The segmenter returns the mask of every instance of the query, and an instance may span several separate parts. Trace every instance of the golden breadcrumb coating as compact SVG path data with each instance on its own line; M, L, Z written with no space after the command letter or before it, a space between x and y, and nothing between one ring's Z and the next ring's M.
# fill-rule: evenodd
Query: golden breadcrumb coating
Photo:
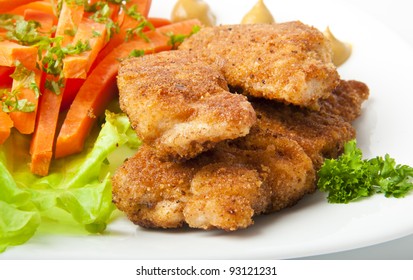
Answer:
M219 56L224 60L223 73L230 86L245 94L272 99L306 107L318 109L318 99L328 97L339 81L339 76L332 62L330 43L319 30L299 22L292 22L269 24L228 25L202 28L199 32L184 41L179 48L196 52L203 52Z
M175 228L187 223L190 227L205 229L219 228L229 231L245 228L253 224L253 216L281 209L294 204L305 194L314 191L314 170L311 160L297 143L285 138L276 138L270 146L252 150L235 148L225 142L217 145L214 149L185 162L164 161L157 157L153 148L143 145L135 156L126 161L113 177L113 201L120 210L125 212L130 220L137 224L145 227L166 228Z
M330 95L327 99L320 101L320 111L322 111L331 114L338 115L346 121L350 122L356 119L361 113L361 108L363 108L359 105L369 98L369 89L366 84L358 81L352 80L346 81L342 80L338 86L334 91L334 94Z
M199 59L199 56L186 51L171 51L125 60L121 65L118 77L119 96L121 109L129 116L132 126L136 131L139 137L147 144L157 148L157 154L162 157L169 158L191 158L203 151L211 148L218 142L246 135L256 119L253 108L244 96L230 93L217 61L212 61L208 58Z
M343 144L355 136L355 132L348 121L349 117L358 115L362 102L368 97L368 89L363 83L352 81L343 81L334 93L334 97L324 101L322 108L329 108L318 112L294 106L256 99L251 101L257 115L257 121L248 135L237 139L220 142L212 149L203 153L192 159L181 162L170 161L159 158L154 148L144 144L133 157L128 160L118 169L113 178L113 200L117 207L126 213L130 220L141 226L157 228L176 228L186 224L194 228L208 229L217 228L229 231L245 228L253 224L253 217L260 214L270 213L294 205L307 194L314 192L316 188L316 172L325 157L334 157L341 153ZM338 105L337 100L349 100Z

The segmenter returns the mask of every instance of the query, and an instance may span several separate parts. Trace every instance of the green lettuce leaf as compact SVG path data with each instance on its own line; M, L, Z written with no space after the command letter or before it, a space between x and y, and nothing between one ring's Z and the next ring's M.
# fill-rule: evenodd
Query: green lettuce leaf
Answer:
M0 151L0 213L0 252L2 252L9 246L22 244L32 237L40 223L40 216L30 199L30 194L27 192L18 188L12 176L6 166L6 157L3 151Z
M73 220L89 232L99 233L104 231L115 208L112 202L112 195L111 174L121 163L139 147L140 142L130 125L128 118L123 114L117 114L106 111L106 123L96 133L98 137L91 136L83 153L54 161L48 176L40 177L32 175L27 165L27 154L17 158L15 153L7 158L5 151L0 159L0 182L7 182L6 186L0 188L0 250L5 250L8 246L24 243L33 235L41 224L42 220L54 220L60 223ZM26 149L25 139L18 137L14 143L13 151ZM7 147L1 147L0 151L7 150ZM67 216L62 219L62 213Z

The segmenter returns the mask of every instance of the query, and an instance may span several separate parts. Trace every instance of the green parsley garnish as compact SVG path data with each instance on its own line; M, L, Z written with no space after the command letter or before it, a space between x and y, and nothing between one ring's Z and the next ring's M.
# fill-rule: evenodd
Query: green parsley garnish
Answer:
M145 53L145 51L143 50L139 50L135 49L131 51L128 57L128 58L135 57L140 57L144 55Z
M398 198L406 196L413 188L413 168L409 166L405 165L396 164L395 160L387 154L383 157L377 157L370 159L363 159L361 150L356 145L356 141L352 140L345 144L344 149L344 153L337 159L329 159L325 161L318 173L319 178L318 183L319 190L329 193L327 198L330 203L347 203L379 193L383 194L387 197L394 197Z
M135 27L127 29L126 32L126 36L125 41L127 41L134 37L136 35L148 42L149 42L149 38L144 34L144 30L146 27L153 31L155 29L151 22L147 20L144 16L137 11L137 7L138 6L134 5L127 9L125 11L126 15L130 17L135 20L137 24Z
M41 34L38 30L40 23L35 21L25 21L21 16L5 15L0 15L0 27L7 30L7 39L16 41L22 45L38 47L38 59L40 63L37 64L37 67L45 72L45 73L60 77L63 69L63 59L68 55L80 54L91 49L89 41L83 42L78 42L74 45L61 46L62 37L50 38L50 34ZM50 83L54 85L49 88L54 90L55 93L59 94L60 90L56 91L57 88L55 82ZM69 35L74 35L75 30L65 30L65 33ZM84 4L84 2L75 0L74 4ZM15 98L8 98L8 102L10 105ZM22 76L23 71L17 71L18 75ZM13 108L17 109L22 106L14 105ZM59 85L63 85L62 80L56 84ZM15 93L10 96L17 96ZM16 81L16 76L12 78ZM27 77L24 79L28 79L31 77ZM17 87L16 90L20 90Z
M3 113L4 112L28 112L26 113L33 112L35 109L35 104L34 104L26 99L19 99L18 95L20 94L20 90L13 90L11 91L7 89L0 89L0 99Z
M94 13L89 17L96 22L100 23L105 24L107 32L107 40L109 40L115 33L119 33L120 28L119 24L114 22L111 18L111 11L109 6L107 2L100 1L96 2L91 5L86 3L85 6L85 11L87 12ZM96 36L95 33L94 36ZM114 3L117 4L119 3Z
M20 99L19 96L23 88L32 89L35 93L37 99L40 95L40 91L36 83L35 79L35 75L34 71L29 70L22 64L17 60L15 64L16 66L14 71L11 76L15 82L14 89L10 91L11 90L6 89L2 89L0 93L0 100L2 104L2 110L5 112L17 112L15 111L24 112L33 112L35 109L35 104L34 104L26 99Z
M39 22L31 20L27 21L22 18L24 17L9 15L5 14L0 17L0 28L7 30L6 37L9 40L17 41L19 44L27 46L36 45L41 44L44 40L48 41L49 34L43 34L38 31L40 24Z
M57 37L53 39L53 47L47 46L45 54L41 55L42 69L45 73L57 76L61 74L63 67L63 60L66 56L71 55L80 54L87 51L91 49L89 41L82 42L78 41L75 45L69 44L63 47L61 44L63 37Z
M199 31L200 30L200 26L197 26L197 25L193 27L191 33L187 34L175 34L172 32L170 32L166 34L169 38L168 45L173 47L172 48L172 49L176 49L183 41Z

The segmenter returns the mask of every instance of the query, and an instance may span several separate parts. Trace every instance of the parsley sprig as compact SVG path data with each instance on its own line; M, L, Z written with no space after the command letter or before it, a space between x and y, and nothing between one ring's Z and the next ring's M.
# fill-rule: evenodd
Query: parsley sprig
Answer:
M26 21L22 16L2 14L0 16L0 28L7 31L5 39L15 41L22 45L29 46L36 46L38 49L38 59L37 68L42 70L47 74L55 76L56 78L46 80L45 87L57 94L61 94L61 89L65 83L62 74L64 58L69 55L80 54L91 49L89 41L81 42L62 46L62 37L58 37L52 38L50 33L46 34L39 31L40 23L35 21ZM111 11L109 3L120 5L126 15L136 21L136 25L126 31L126 41L135 36L139 36L145 40L150 41L144 33L145 28L154 29L153 25L142 15L139 13L136 5L127 8L125 4L129 1L119 0L98 1L91 4L84 0L62 0L58 2L58 8L56 12L59 13L63 2L64 1L72 5L81 5L85 7L85 11L91 13L90 18L97 22L105 24L107 29L107 37L108 41L112 37L114 33L118 33L120 29L119 25L111 20ZM11 110L27 111L34 110L33 106L26 100L19 100L19 93L22 87L18 87L11 91L2 90L1 96L2 106L7 107ZM27 76L21 80L29 80L33 78L34 74L19 70L21 77L24 72ZM39 92L34 83L24 86ZM132 52L130 56L138 56L143 55L141 51ZM100 36L101 34L94 33L93 36ZM66 32L74 32L71 29ZM17 78L13 77L14 81Z
M10 91L11 90L5 89L0 89L0 99L2 107L2 111L5 112L27 112L25 113L33 112L35 109L35 104L31 102L26 99L21 99L19 98L20 90L15 89Z
M71 55L80 54L87 51L91 49L89 41L84 41L86 42L78 41L75 45L69 44L63 47L61 44L63 37L56 37L51 40L53 46L48 46L44 49L45 53L41 52L40 57L42 63L41 67L44 72L52 75L57 76L61 75L63 67L63 60L66 56Z
M345 144L344 153L337 159L329 159L325 161L318 173L319 178L318 183L319 190L329 193L327 198L330 203L347 203L379 193L383 194L387 197L394 197L398 198L406 196L413 188L413 167L397 164L394 159L387 154L383 157L377 157L370 159L363 159L361 150L356 145L356 141L352 140Z
M42 70L47 74L59 77L57 82L53 80L48 81L49 87L47 87L57 94L60 94L60 89L63 84L62 69L63 71L63 59L69 55L80 54L91 49L89 41L81 42L80 41L73 45L62 46L61 44L63 37L57 37L51 38L50 34L46 34L39 32L40 23L32 20L26 21L22 16L6 15L5 14L0 16L0 27L7 30L6 39L12 40L22 45L29 46L36 46L38 49L38 59L37 68ZM17 87L15 90L6 95L3 91L3 107L5 103L14 110L29 110L32 106L24 105L19 105L18 98L21 87ZM23 72L29 75L27 71L16 70L21 77ZM30 75L24 78L26 79L30 79ZM24 103L25 101L21 99L20 103ZM12 77L15 81L16 77ZM16 67L18 62L16 62Z
M138 36L146 41L149 41L149 39L145 34L144 32L145 28L150 28L148 29L153 30L155 29L152 23L145 18L142 14L138 12L137 7L136 5L132 5L131 7L127 9L125 7L125 11L126 15L130 17L136 21L138 23L132 28L128 28L126 31L126 36L125 40L127 41L134 37L134 36Z
M91 5L87 3L85 5L85 11L87 12L94 13L89 17L96 22L100 23L105 24L107 33L107 40L109 40L115 33L119 33L120 28L119 24L113 21L110 16L111 16L111 12L110 7L107 3L111 1L100 1L96 2ZM94 36L98 36L100 34L94 34ZM120 3L116 3L114 4L118 4Z
M135 49L133 50L129 53L128 59L129 58L136 57L140 57L144 55L145 53L145 51L140 49L141 50Z
M190 34L175 34L172 32L170 32L166 34L169 38L168 45L173 47L172 48L172 49L176 49L183 41L199 31L200 30L200 26L194 26Z
M23 17L15 15L3 14L0 17L0 28L4 29L7 31L5 39L15 41L22 45L29 46L38 44L43 41L48 39L50 37L50 33L43 33L39 32L40 23L36 21L32 20L26 21Z

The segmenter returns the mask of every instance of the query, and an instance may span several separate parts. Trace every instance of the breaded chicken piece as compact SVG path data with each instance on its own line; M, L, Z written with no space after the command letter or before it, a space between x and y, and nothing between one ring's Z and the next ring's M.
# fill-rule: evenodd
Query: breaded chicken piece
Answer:
M341 80L339 85L330 96L326 99L320 102L320 111L340 116L346 121L350 122L356 119L361 113L361 108L363 108L359 105L369 98L369 89L366 84L358 81L352 80L347 81Z
M144 227L165 228L175 228L187 224L191 227L205 229L217 228L231 231L247 227L253 224L253 216L289 206L295 203L305 194L314 191L314 170L311 160L297 143L286 138L274 138L271 145L260 148L248 149L240 149L224 142L217 145L214 149L200 155L193 159L183 162L164 161L156 156L156 151L147 145L143 145L135 156L126 161L117 171L113 178L113 201L120 210L125 212L131 221Z
M355 137L355 131L351 124L345 121L339 116L306 109L299 109L293 106L275 104L268 101L258 100L252 103L257 113L258 125L253 127L251 133L245 137L248 139L251 135L256 135L257 138L264 137L268 134L275 136L283 136L295 141L300 145L312 160L316 169L322 165L324 158L335 158L342 152L344 143Z
M203 151L211 148L218 142L243 136L247 134L256 119L255 113L245 96L230 93L225 80L219 68L219 60L208 58L198 59L201 57L187 51L171 51L125 60L121 65L118 76L119 98L121 108L128 116L139 137L147 144L156 148L158 156L168 158L191 158Z
M126 213L130 220L141 226L159 228L175 228L187 224L191 227L206 229L217 228L230 231L247 227L253 224L253 217L260 214L274 212L293 205L306 195L316 190L316 172L325 157L335 157L342 151L343 143L355 137L355 131L345 119L346 116L354 116L360 109L361 104L368 93L368 89L360 83L354 88L355 82L344 82L333 94L338 97L333 99L329 107L332 112L343 113L343 116L325 112L321 112L260 100L251 101L257 114L257 122L245 137L218 143L214 148L184 162L165 161L157 156L154 148L144 144L135 155L127 161L118 169L113 178L113 200L117 207ZM340 110L333 110L338 99L345 100L358 100L358 102L346 102L340 105Z
M317 170L322 164L325 158L335 158L342 152L344 143L356 137L355 129L351 126L351 122L359 116L361 112L361 105L369 97L369 89L364 83L352 80L348 81L342 80L331 96L327 99L320 101L320 111L315 111L294 106L286 106L278 103L260 99L253 100L253 106L256 112L258 120L258 125L253 127L252 130L257 130L257 126L259 131L251 131L251 135L260 135L264 132L287 137L296 141L300 144L313 161L314 165ZM247 140L250 135L247 135Z
M234 25L225 25L214 27L205 27L182 43L179 48L196 52L203 52L218 55L224 60L223 72L229 86L245 94L317 109L319 99L328 97L339 82L339 76L331 59L331 50L329 42L319 30L297 21L284 23L268 24Z

